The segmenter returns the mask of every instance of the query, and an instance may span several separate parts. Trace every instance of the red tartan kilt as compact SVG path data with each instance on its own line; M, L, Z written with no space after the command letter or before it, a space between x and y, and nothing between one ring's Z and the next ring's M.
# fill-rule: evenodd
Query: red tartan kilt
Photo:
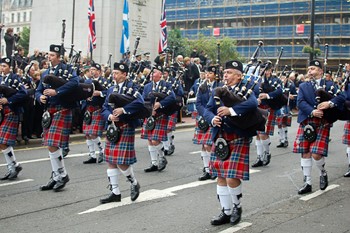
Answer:
M212 175L225 178L233 178L245 180L249 180L249 157L250 143L248 138L240 138L236 135L231 134L230 138L235 138L229 145L231 154L228 159L223 161L219 159L215 156L215 144L213 143L212 147L212 151L210 161L210 170ZM223 137L227 140L224 134Z
M265 105L261 105L260 108L264 109L268 109L269 112L267 121L265 125L265 131L258 131L259 134L264 134L272 136L274 135L274 128L276 124L276 119L275 110L272 109Z
M206 132L204 132L198 128L198 119L196 119L196 125L193 139L192 140L194 144L201 145L212 145L212 131L214 130L210 126Z
M127 125L123 125L125 126L120 127L121 132L121 136L118 142L116 143L112 143L106 139L105 150L105 160L107 163L116 165L119 164L124 164L129 165L133 164L137 162L135 150L135 129Z
M90 112L92 120L91 119L91 124L87 125L84 121L83 124L83 131L85 135L91 135L100 136L101 138L104 129L105 123L105 122L102 117L101 112L101 108L98 106L93 106L89 105L86 110Z
M276 124L280 126L283 125L287 125L285 126L290 127L292 122L292 116L283 116L279 117L276 117Z
M167 130L174 131L175 131L176 127L177 119L177 115L178 113L176 112L172 114L173 115L168 116L168 121Z
M191 113L191 117L192 119L196 119L198 115L198 113L199 112L195 111Z
M3 121L0 126L0 144L8 145L9 146L13 146L16 144L16 140L19 122L19 118L18 115L11 111L9 107L8 106L4 106L4 117Z
M344 127L344 133L342 137L342 143L346 145L350 145L350 121L346 121Z
M51 106L47 109L50 113L52 119L50 127L48 129L44 129L43 136L43 145L48 146L57 147L61 148L68 147L70 131L71 131L72 117L72 113L71 109L65 109L60 106Z
M159 141L167 141L167 132L168 118L169 117L164 114L159 115L161 116L156 116L155 118L156 124L154 129L152 130L147 130L146 131L145 126L147 122L147 119L144 120L143 126L141 130L141 138L143 139Z
M329 123L328 123L322 119L313 117L315 118L308 119L302 122L299 126L296 137L296 140L294 141L293 150L294 153L307 153L312 152L310 153L326 156L328 155L328 149L329 139L330 127ZM304 125L308 125L306 124L314 124L317 136L317 137L315 141L311 143L305 140L303 134Z

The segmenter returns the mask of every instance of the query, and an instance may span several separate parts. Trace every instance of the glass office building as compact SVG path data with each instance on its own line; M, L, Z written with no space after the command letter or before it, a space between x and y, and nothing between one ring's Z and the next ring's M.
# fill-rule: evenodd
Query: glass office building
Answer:
M214 29L220 32L218 37L227 36L237 40L237 49L241 56L248 59L252 54L256 48L260 39L264 42L263 50L259 57L264 60L269 59L274 62L282 46L284 51L280 65L287 65L299 70L304 70L309 58L309 54L302 52L303 47L309 44L311 20L311 0L307 1L295 0L166 0L168 28L177 28L181 30L183 37L194 39L200 34L208 36L213 35ZM335 70L340 63L350 62L350 0L315 0L315 24L314 31L320 35L320 47L322 54L318 58L323 61L324 55L324 44L329 44L328 66Z

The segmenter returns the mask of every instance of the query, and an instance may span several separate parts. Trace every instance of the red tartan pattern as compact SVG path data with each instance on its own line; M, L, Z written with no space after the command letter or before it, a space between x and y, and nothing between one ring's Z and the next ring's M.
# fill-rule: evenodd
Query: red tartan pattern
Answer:
M239 138L237 135L231 134L229 139L223 135L226 140L233 140L229 143L230 151L231 155L224 161L218 159L215 155L215 144L213 143L212 147L212 151L210 159L210 163L209 165L211 174L218 177L229 178L235 178L245 180L249 180L249 157L250 143L248 138Z
M167 132L168 118L169 117L164 114L155 117L156 125L155 123L155 128L152 130L147 130L146 131L145 126L147 122L147 119L144 120L143 126L141 130L141 138L143 139L159 141L167 141Z
M71 131L72 117L72 111L69 109L64 109L60 106L52 106L48 108L48 110L52 118L52 121L50 126L48 129L44 129L43 136L43 145L48 146L57 147L61 148L68 147L70 131Z
M275 110L272 109L265 105L261 105L260 108L264 109L268 109L269 112L267 121L265 125L265 131L258 131L258 134L263 134L273 136L274 134L274 130L276 123L276 119Z
M293 148L293 152L296 153L308 153L310 152L314 154L318 154L323 156L327 156L328 154L329 132L330 134L330 125L322 119L316 118L312 118L307 120L306 120L301 124L299 126ZM315 141L311 143L305 140L303 135L303 131L304 125L308 125L306 124L312 124L315 126L316 130L317 137Z
M102 136L105 124L105 122L102 117L101 112L101 108L98 106L93 106L89 105L87 108L87 111L90 111L92 119L91 122L91 124L87 125L84 121L83 124L83 131L85 135L92 135L101 137Z
M346 145L349 145L350 147L350 121L346 121L344 127L344 133L342 137L342 143Z
M120 164L124 164L129 165L133 164L137 162L135 150L135 129L126 124L126 125L120 127L121 132L121 136L118 142L116 143L112 143L106 139L105 152L105 158L104 158L107 163L115 165Z
M198 113L199 112L195 111L191 113L191 117L192 119L196 119L198 115Z
M176 128L177 118L178 113L176 112L172 114L173 115L168 116L168 121L167 130L170 131L175 131Z
M19 122L19 118L18 115L11 111L9 107L8 106L4 106L4 117L3 121L0 126L0 144L8 145L9 146L13 146L16 144L16 140Z
M193 139L192 140L194 144L201 145L211 145L213 144L212 139L212 134L213 128L211 127L205 132L204 132L198 128L198 117L196 120L196 125Z
M284 126L290 127L292 122L292 116L285 116L281 117L279 116L277 117L276 118L276 124L279 126L286 125Z

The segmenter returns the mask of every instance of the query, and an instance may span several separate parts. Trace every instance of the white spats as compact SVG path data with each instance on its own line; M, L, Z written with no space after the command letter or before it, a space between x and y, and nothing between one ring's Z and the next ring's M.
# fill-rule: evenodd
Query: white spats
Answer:
M107 169L107 176L108 176L111 187L111 190L114 194L119 195L120 193L120 191L118 181L118 169L116 168L114 169Z

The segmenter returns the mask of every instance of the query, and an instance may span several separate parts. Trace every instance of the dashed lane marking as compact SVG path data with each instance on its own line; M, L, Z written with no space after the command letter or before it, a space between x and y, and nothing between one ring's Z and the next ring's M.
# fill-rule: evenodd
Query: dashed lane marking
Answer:
M336 184L332 184L334 185L330 185L325 189L327 190L319 190L315 192L305 196L301 197L300 200L307 201L321 195L326 192L336 188L340 186Z
M22 183L34 181L33 179L24 179L26 180L15 181L7 183L1 184L0 183L0 187L8 186L13 185L19 184Z
M252 223L244 222L242 222L240 223L235 226L229 228L223 231L218 232L220 233L231 233L239 231L243 229L252 225Z
M202 152L200 151L195 151L193 152L188 153L190 154L198 154Z
M28 160L24 161L20 161L19 160L20 164L24 164L38 162L47 161L51 159L49 158L41 158L43 159ZM83 153L81 154L70 154L69 153L68 158L81 157L89 155L89 153ZM7 166L7 164L0 164L0 167Z

